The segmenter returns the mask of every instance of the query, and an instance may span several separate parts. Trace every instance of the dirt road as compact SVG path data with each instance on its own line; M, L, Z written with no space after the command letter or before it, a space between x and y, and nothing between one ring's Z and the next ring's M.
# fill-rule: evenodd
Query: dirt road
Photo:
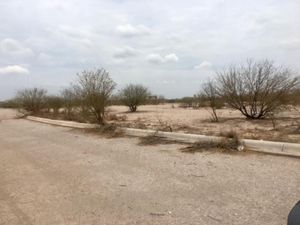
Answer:
M66 128L51 126L19 119L20 120L1 120L0 125L0 225L32 224L43 225L73 225L92 224L109 225L158 224L213 225L217 224L240 225L286 225L286 218L290 209L300 198L300 159L257 154L237 155L201 153L191 154L179 152L179 145L141 146L137 145L138 139L131 138L106 139Z

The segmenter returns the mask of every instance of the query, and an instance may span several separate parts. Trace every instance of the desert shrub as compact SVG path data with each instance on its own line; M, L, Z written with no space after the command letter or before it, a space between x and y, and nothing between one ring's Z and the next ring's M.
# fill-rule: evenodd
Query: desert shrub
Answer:
M209 82L202 85L202 89L199 95L199 98L204 100L205 101L206 99L211 110L211 121L214 122L218 122L219 120L217 113L217 109L219 104L220 99L218 96L216 85L213 81L209 81Z
M12 99L8 100L0 102L0 108L18 108L18 101L17 103L16 99Z
M173 104L181 102L180 101L180 99L176 98L172 99L165 99L165 102L168 103L172 103Z
M31 89L25 89L18 92L16 98L17 103L20 108L26 110L27 112L35 114L40 112L45 106L46 100L46 95L47 91L45 89L33 88Z
M85 132L90 133L96 134L107 138L112 138L123 137L125 135L122 129L121 129L116 125L112 123L111 124L107 124L103 125L98 128L85 129Z
M241 151L244 150L244 144L241 140L238 135L235 131L231 130L232 131L223 132L219 133L222 138L219 139L203 140L196 142L191 145L187 147L182 149L182 151L187 152L201 152L211 150L215 150L227 152L237 151Z
M52 109L54 114L58 114L61 107L62 108L64 105L64 103L62 98L58 96L47 96L45 100L45 104L48 109L49 113Z
M155 105L164 104L166 101L165 97L161 95L158 96L154 95L156 96L149 96L148 99L146 103L151 105Z
M184 97L180 99L175 99L169 100L166 102L173 103L179 103L179 107L182 108L190 108L197 109L201 107L205 107L207 105L203 104L205 103L202 97L203 96L201 96L197 94L192 97Z
M228 131L222 131L220 132L220 136L232 139L234 139L238 140L239 138L239 137L236 131L232 130Z
M207 151L211 150L215 150L225 152L229 152L242 151L244 148L243 144L240 140L239 138L230 138L224 137L218 140L210 140L200 141L196 142L189 146L181 149L184 152L190 152L190 153Z
M150 95L148 88L138 84L137 85L131 84L130 84L121 90L120 94L120 98L123 104L129 107L129 108L131 112L135 112L139 106L146 103L148 98Z
M169 132L173 132L173 129L171 124L167 121L162 120L161 118L157 117L158 123L157 128L156 126L156 131L162 131Z
M255 119L265 118L270 113L279 108L286 103L287 97L299 83L299 78L294 77L290 69L276 66L273 62L267 60L259 62L255 62L249 60L245 65L237 66L232 66L227 70L218 73L218 92L224 99L229 106L240 111L246 118Z
M84 71L80 74L78 74L78 78L77 82L73 86L73 90L75 95L78 100L83 113L86 113L87 117L92 116L93 120L100 124L104 124L105 110L109 103L109 99L112 93L115 88L116 84L110 77L108 72L103 69Z
M157 98L155 103L153 104L157 103L155 104L165 104L166 103L166 99L163 95L159 95L158 98Z
M67 120L72 120L74 117L74 109L79 106L79 101L76 96L75 91L70 88L65 88L61 93L62 102L63 106L62 106L64 110L65 116Z
M184 108L188 108L192 107L195 100L194 97L183 97L183 98L179 100L179 107Z
M194 99L193 97L184 97L179 100L179 105L177 105L181 108L189 108L193 107Z

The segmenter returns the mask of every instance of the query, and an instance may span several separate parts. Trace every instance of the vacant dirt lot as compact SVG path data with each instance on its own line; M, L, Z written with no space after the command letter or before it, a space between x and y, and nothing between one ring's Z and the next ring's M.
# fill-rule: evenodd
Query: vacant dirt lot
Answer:
M286 218L290 209L300 198L300 159L257 154L237 155L203 153L191 154L183 153L178 150L181 146L176 145L142 146L137 145L138 140L134 138L105 139L95 135L85 134L81 131L20 120L3 120L0 124L0 225L56 224L99 224L103 225L182 224L196 225L201 224L213 225L217 224L240 225L279 225L286 224Z
M246 120L238 111L229 109L221 109L217 111L220 118L220 123L214 123L210 121L210 113L209 109L202 108L198 109L186 108L186 109L178 107L178 105L166 104L162 105L151 105L141 106L138 112L132 113L128 113L128 109L123 106L114 106L110 107L111 114L116 114L120 117L125 116L126 120L117 122L126 126L143 128L162 129L167 130L171 128L175 131L211 135L219 135L231 131L237 132L241 138L259 139L288 142L300 142L300 108L289 111L283 111L275 115L277 118L273 123L271 119L257 120Z

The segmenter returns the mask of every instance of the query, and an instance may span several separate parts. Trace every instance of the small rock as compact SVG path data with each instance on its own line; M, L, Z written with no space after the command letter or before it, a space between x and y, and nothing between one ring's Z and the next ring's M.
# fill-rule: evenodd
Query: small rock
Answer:
M239 145L237 148L238 151L243 151L244 149L244 145Z

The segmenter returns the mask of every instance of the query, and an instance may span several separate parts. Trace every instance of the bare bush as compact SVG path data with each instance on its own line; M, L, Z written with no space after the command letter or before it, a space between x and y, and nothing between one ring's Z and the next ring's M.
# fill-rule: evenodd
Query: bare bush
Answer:
M20 108L26 110L27 112L35 114L41 111L45 106L46 99L46 95L47 91L45 89L33 88L31 89L26 89L22 90L17 93L16 99Z
M103 69L96 69L98 70L83 71L78 77L77 83L73 86L76 97L79 101L81 107L94 118L96 122L100 124L104 124L105 109L109 102L109 99L112 93L115 88L116 84L110 77L108 72Z
M196 142L189 146L181 149L184 152L191 153L207 151L211 150L215 150L223 152L235 152L244 150L244 145L237 136L233 138L224 137L218 140L214 140L200 141Z
M155 96L150 96L148 97L147 104L154 105L164 104L166 101L165 97L162 95L156 96L158 95L153 95Z
M189 108L193 107L193 105L195 101L194 97L184 97L180 99L179 102L179 107L184 108Z
M215 83L212 81L210 81L202 85L202 90L200 93L200 95L204 101L207 100L208 102L208 104L211 109L211 118L212 122L218 122L219 120L217 113L217 109L219 104L220 99L218 96L218 95Z
M46 103L45 104L48 109L48 111L53 110L54 115L55 114L58 114L61 107L62 109L63 105L63 99L61 97L57 96L47 96L45 100Z
M158 127L155 129L158 131L160 131L173 132L173 130L172 126L169 122L165 121L164 122L161 118L157 117L158 121Z
M282 106L286 103L287 97L290 93L299 83L299 78L293 77L290 69L283 67L276 67L273 62L267 60L259 62L253 62L252 60L248 60L246 65L237 66L233 66L222 72L218 73L218 92L225 100L229 106L240 111L246 118L255 119L265 118L270 113Z
M78 101L76 97L76 95L72 89L68 88L66 89L64 89L61 93L63 106L66 118L66 119L71 120L73 117L73 112L75 107L78 106Z
M121 90L120 94L120 98L124 105L128 106L131 112L135 112L137 109L139 105L145 104L147 100L150 95L148 88L138 84L137 85L131 84L130 84L125 87L125 88Z

